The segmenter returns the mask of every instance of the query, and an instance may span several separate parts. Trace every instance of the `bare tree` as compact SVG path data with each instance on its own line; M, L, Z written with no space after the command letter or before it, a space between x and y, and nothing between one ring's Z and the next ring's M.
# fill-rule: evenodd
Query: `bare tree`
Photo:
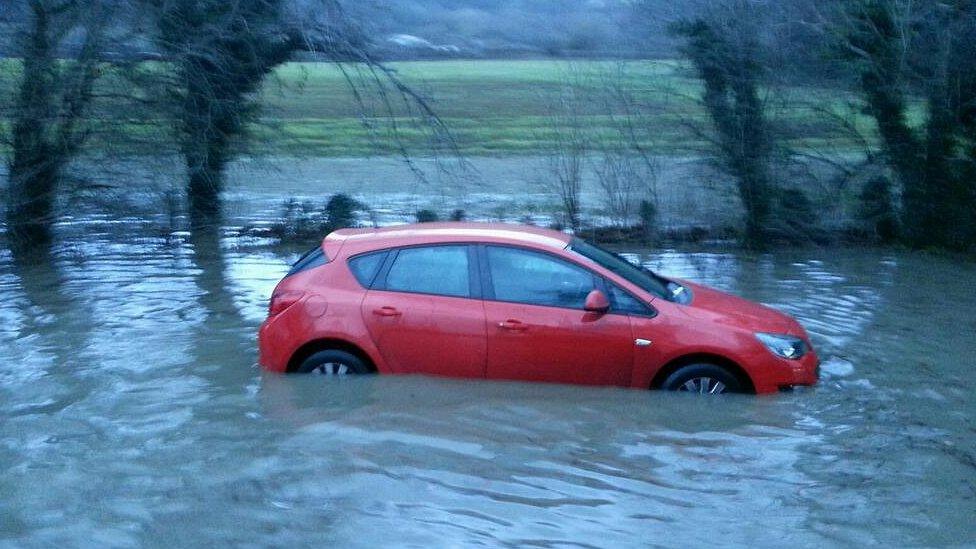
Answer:
M187 193L193 227L211 225L219 214L224 167L234 154L233 149L245 132L258 107L254 96L268 74L301 46L297 37L288 34L283 27L281 0L167 0L161 3L147 2L152 7L156 26L156 43L172 62L173 72L169 89L173 95L178 139L188 174Z
M591 76L589 86L595 102L601 105L612 131L602 145L602 156L595 168L598 183L603 191L607 209L614 223L620 227L630 226L636 215L651 208L656 212L659 206L658 177L660 166L658 150L660 146L659 130L651 121L655 113L651 112L651 107L637 97L633 88L634 77L629 73L630 63L619 62L608 65L596 65L596 71ZM641 223L646 225L647 216L641 216ZM653 229L647 225L646 230Z
M227 164L247 144L249 124L255 121L261 107L256 94L271 72L300 51L327 62L335 62L346 78L350 91L366 113L366 96L374 95L390 125L390 142L398 143L400 123L395 114L410 113L412 120L422 120L447 147L454 147L449 134L426 100L403 83L394 72L373 58L369 51L369 43L335 0L317 0L310 2L282 0L165 0L160 3L144 0L153 10L157 31L154 37L160 49L172 60L174 71L166 89L172 92L178 138L188 174L187 191L192 227L201 227L219 223L224 173ZM372 128L372 118L363 116L364 123Z
M92 102L94 85L100 74L99 54L107 22L106 14L99 2L82 3L72 0L27 0L22 7L26 28L20 38L22 65L19 87L11 115L7 224L12 247L17 248L44 246L50 242L57 193L67 165L77 154L90 133L86 115ZM69 41L77 32L83 36L72 48Z
M586 166L592 145L587 131L588 123L583 106L586 99L583 94L579 71L570 66L570 76L549 108L545 121L545 138L549 143L546 159L547 172L543 177L541 182L544 188L556 196L559 200L566 225L574 231L579 231L581 227L581 196Z
M648 173L642 161L625 150L609 149L602 152L602 158L596 161L595 172L597 181L604 195L606 208L613 224L619 228L625 228L633 225L640 201L649 199L647 180L654 176Z
M580 229L581 197L585 178L592 176L602 192L605 208L614 225L620 228L633 226L641 203L650 202L656 211L659 161L656 152L658 137L653 126L649 122L651 115L649 106L637 98L633 88L634 77L628 72L629 63L572 64L568 65L558 94L549 106L543 127L546 133L538 137L549 143L546 160L547 173L542 182L546 190L558 197L565 223L576 231Z
M838 38L840 50L857 75L860 91L877 125L888 161L901 181L903 206L902 223L910 242L918 246L932 245L963 249L971 247L976 236L976 224L972 219L972 210L976 203L976 148L972 147L976 117L976 4L962 1L922 3L905 0L860 0L840 4L826 16L827 33ZM910 106L915 96L923 96L928 117L921 129L910 121Z
M716 141L723 167L736 178L739 195L746 209L744 244L754 248L764 247L773 206L774 185L771 174L771 164L774 144L761 90L765 69L762 60L763 51L759 39L759 6L745 0L729 0L696 17L675 25L675 32L685 40L683 51L693 63L704 86L703 102L717 133Z

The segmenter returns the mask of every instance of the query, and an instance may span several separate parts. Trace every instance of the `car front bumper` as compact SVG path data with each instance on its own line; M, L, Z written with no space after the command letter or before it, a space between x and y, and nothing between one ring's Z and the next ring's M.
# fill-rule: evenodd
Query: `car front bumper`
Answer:
M816 384L819 379L820 360L816 353L812 350L798 360L790 360L774 358L775 363L765 369L765 375L759 376L754 381L756 393L761 394L773 393L799 386L811 386Z

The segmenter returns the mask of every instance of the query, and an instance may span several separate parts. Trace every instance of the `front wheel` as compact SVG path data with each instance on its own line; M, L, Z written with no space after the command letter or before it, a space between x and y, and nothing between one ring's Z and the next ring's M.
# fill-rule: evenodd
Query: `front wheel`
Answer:
M742 391L742 385L736 377L721 367L710 364L693 364L679 368L663 382L661 388L665 390L695 393L705 395L711 395L727 393L737 393Z
M348 352L336 350L327 350L314 353L305 359L295 371L299 373L308 373L332 376L359 375L370 373L370 370L361 359Z

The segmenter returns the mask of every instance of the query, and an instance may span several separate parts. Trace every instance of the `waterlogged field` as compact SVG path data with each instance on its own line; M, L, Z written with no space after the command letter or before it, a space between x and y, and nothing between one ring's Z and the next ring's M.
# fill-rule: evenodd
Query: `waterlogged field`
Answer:
M535 154L553 148L553 106L566 101L569 82L581 90L571 110L596 148L611 148L621 145L619 128L624 118L652 131L642 131L642 144L659 154L698 152L705 146L699 130L707 127L707 117L699 101L701 87L690 66L678 60L638 61L458 60L389 63L390 72L425 98L450 131L458 151L471 155ZM402 149L422 155L446 146L443 141L432 143L429 126L417 120L417 112L384 83L384 77L359 65L319 63L289 63L276 70L261 92L261 121L253 126L251 152L272 155L356 156L398 153ZM766 94L769 112L791 147L831 152L862 149L861 139L874 140L874 123L853 104L854 97L838 91L807 88L779 88ZM136 102L120 110L118 93L108 94L115 103L95 104L93 149L155 153L169 146L172 121ZM0 105L9 105L14 98L20 63L14 60L0 61ZM159 86L144 92L110 74L99 85L150 98ZM845 119L857 133L839 129L838 117ZM922 120L922 112L916 112L912 118ZM161 72L162 65L147 70Z
M80 215L58 223L59 245L47 262L25 263L0 253L0 547L98 546L474 546L613 547L747 545L751 547L968 546L975 544L976 442L973 359L976 354L976 266L933 256L869 250L810 250L759 255L659 249L624 249L663 274L696 280L793 313L809 330L823 360L823 382L815 389L762 397L699 398L645 391L402 377L329 380L264 374L257 368L255 338L271 289L297 255L246 238L189 238L138 218Z
M397 158L275 158L235 164L230 174L230 187L226 194L228 210L239 220L257 228L282 221L285 198L289 199L312 211L321 212L332 193L346 193L369 207L359 220L366 225L412 222L418 210L432 210L444 220L455 210L462 210L467 220L524 222L547 227L560 219L561 206L557 197L542 183L549 176L546 158L536 156L472 157L461 167L449 161L416 160L412 166L424 174L422 179ZM657 193L659 202L658 225L662 231L686 229L693 226L704 227L714 232L738 224L737 199L732 187L696 158L661 158ZM613 223L605 208L605 196L592 174L586 174L581 183L581 207L584 221L595 226L606 226ZM824 207L825 218L833 210Z

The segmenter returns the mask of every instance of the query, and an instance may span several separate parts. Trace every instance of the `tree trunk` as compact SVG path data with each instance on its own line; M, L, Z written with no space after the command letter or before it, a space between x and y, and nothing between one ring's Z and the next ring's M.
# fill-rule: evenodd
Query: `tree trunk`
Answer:
M222 118L226 113L228 100L216 97L214 88L208 84L213 80L221 78L219 74L209 74L204 63L189 63L183 70L187 80L187 94L181 114L184 133L182 147L188 177L187 194L191 227L198 228L218 225L221 211L221 193L223 186L223 174L228 152L228 138L222 131L228 124Z
M52 227L54 216L54 202L56 186L60 175L58 167L50 161L37 158L24 158L27 154L22 150L15 149L9 177L9 192L7 212L8 235L12 248L23 250L49 246L52 241Z
M772 185L769 168L772 148L768 123L759 93L759 81L761 73L755 44L731 44L712 23L700 20L692 23L679 26L677 31L687 39L686 53L694 65L705 87L703 101L718 134L718 142L723 162L730 174L736 178L738 193L745 209L745 230L742 244L753 249L760 249L766 246L767 228L772 209Z
M56 70L49 33L49 17L44 5L35 4L32 13L31 25L23 55L23 71L16 108L12 139L12 158L9 170L9 190L7 209L8 233L13 247L24 248L48 245L51 241L51 233L56 185L60 176L60 164L56 150L52 150L50 132L51 119L56 111L54 83Z
M99 21L90 20L79 56L72 60L58 58L61 44L58 37L77 20L70 17L65 21L53 19L65 16L64 12L71 5L49 3L42 0L31 0L30 5L31 18L22 53L23 70L12 122L11 154L7 211L8 232L12 247L19 250L47 246L51 243L57 193L64 169L78 151L85 139L85 133L77 128L93 98L92 90L98 75L98 50L102 29Z
M222 181L224 164L221 153L217 151L219 147L212 143L202 142L197 147L191 150L189 146L184 152L188 173L188 184L187 188L191 228L195 229L214 226L220 223Z
M763 249L766 245L767 231L771 210L771 186L769 182L766 168L761 161L749 160L738 172L738 192L746 211L743 244L750 249Z

